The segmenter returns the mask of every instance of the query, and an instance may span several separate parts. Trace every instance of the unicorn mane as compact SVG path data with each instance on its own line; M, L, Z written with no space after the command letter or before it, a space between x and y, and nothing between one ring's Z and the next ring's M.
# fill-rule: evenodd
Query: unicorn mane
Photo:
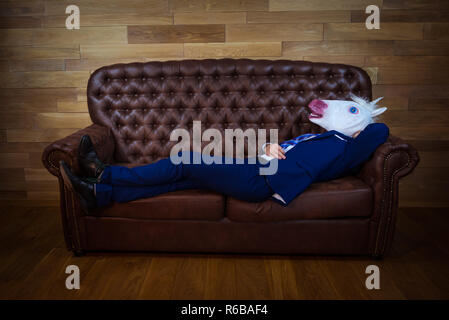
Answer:
M378 106L377 105L378 102L384 98L382 97L380 97L372 101L371 102L364 98L357 96L352 93L350 93L350 97L352 101L356 102L357 104L363 108L366 108L369 112L373 112Z

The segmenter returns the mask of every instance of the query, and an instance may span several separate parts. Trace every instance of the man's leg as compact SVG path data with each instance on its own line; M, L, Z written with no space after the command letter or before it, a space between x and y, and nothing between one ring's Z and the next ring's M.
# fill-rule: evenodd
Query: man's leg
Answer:
M120 202L126 202L142 198L147 198L173 191L191 189L196 189L201 187L198 181L187 179L176 181L176 182L152 186L120 186L104 184L95 184L95 189L97 205L98 207L107 206L111 201Z
M203 155L203 158L208 158L207 162L212 164L203 163L197 164L183 164L183 174L186 179L196 179L204 189L213 190L244 201L257 202L265 200L271 196L273 192L267 184L264 177L259 174L259 168L257 164L250 163L246 157L244 164L234 163L226 163L225 157L215 156L209 156ZM214 159L220 161L212 163Z
M257 164L250 164L246 159L244 164L226 163L225 157L214 157L203 155L204 158L208 158L207 164L202 161L198 164L192 162L192 152L190 152L190 164L173 164L169 158L164 159L152 164L131 168L120 166L112 166L106 167L101 176L100 184L96 184L96 191L100 198L99 203L109 203L113 198L129 201L139 198L148 197L175 190L196 188L213 190L246 201L263 201L273 193L266 183L264 177L259 175L259 170ZM117 188L117 196L113 196L113 187L130 187L128 188ZM220 161L212 163L215 158Z
M165 184L177 181L182 178L182 164L173 164L169 157L150 164L130 168L123 166L112 165L105 167L100 177L99 183L117 186L149 186Z

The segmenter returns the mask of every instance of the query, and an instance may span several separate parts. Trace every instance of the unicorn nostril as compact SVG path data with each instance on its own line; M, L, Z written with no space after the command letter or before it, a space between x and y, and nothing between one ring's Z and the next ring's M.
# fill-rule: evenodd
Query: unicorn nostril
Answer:
M309 107L313 112L321 114L323 113L324 109L325 109L329 106L323 101L318 99L314 99L309 103Z

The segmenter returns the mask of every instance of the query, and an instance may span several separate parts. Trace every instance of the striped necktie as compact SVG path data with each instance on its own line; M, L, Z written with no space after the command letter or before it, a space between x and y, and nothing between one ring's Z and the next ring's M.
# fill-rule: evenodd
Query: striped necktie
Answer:
M295 138L284 142L279 145L284 149L285 149L290 146L294 146L300 142L306 140L310 139L318 135L315 134L303 134L305 135L301 135Z

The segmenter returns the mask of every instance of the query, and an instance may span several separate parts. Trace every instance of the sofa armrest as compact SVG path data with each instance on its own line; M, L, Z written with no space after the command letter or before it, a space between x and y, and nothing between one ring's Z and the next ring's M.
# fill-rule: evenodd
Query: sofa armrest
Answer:
M115 143L113 134L110 128L96 124L93 124L83 129L79 130L72 134L64 138L58 140L52 143L45 148L42 155L42 161L44 165L50 173L56 176L60 176L59 167L59 161L64 160L76 174L80 172L77 158L77 151L80 140L83 135L88 134L91 138L99 158L106 163L112 163L114 155Z
M388 189L390 188L392 183L397 182L396 180L409 174L415 168L419 161L419 156L417 150L400 138L390 135L385 143L378 147L370 160L364 164L358 175L364 182L371 186L376 194L381 195Z
M418 153L415 149L400 138L390 135L386 142L378 147L371 159L363 166L357 176L373 188L374 208L371 220L377 231L373 230L372 241L373 255L380 257L386 252L391 245L393 237L396 218L396 213L398 205L398 191L399 179L409 174L417 165L419 161L419 157Z

